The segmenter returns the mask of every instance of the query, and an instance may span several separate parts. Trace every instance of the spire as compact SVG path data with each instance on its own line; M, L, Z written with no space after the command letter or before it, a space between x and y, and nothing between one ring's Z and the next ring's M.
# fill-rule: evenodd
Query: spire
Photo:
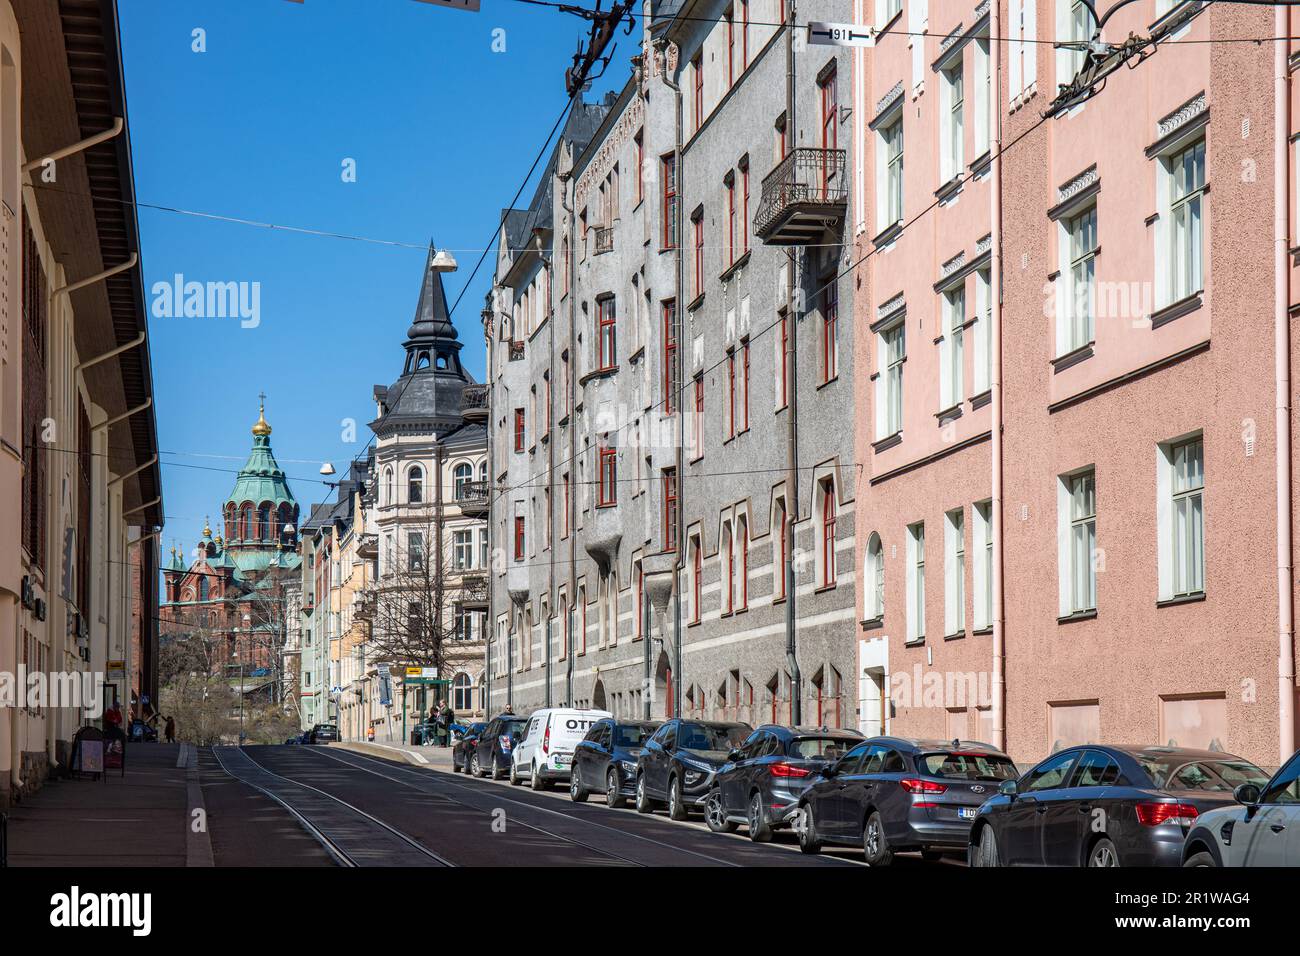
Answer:
M450 320L445 293L440 272L433 267L438 253L431 239L428 249L419 297L413 322L407 333L408 340L457 339L457 333Z
M264 412L264 403L265 395L262 391L259 395L259 419L254 425L251 430L254 436L270 436L272 429L265 419Z
M204 540L210 540L212 537L212 532L210 525L209 516L205 516L205 523L203 531Z

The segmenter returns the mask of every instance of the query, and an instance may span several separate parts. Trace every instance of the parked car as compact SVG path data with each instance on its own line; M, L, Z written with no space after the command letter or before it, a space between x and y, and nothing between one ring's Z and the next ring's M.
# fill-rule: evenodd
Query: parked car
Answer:
M297 745L302 742L300 736L291 736L284 741L284 745Z
M1068 748L1050 756L1018 779L1002 782L998 793L981 806L970 832L967 860L974 866L1047 865L1076 866L1179 866L1182 862L1185 837L1201 813L1230 804L1236 781L1265 783L1268 775L1246 760L1221 752L1165 746L1116 746L1091 744Z
M312 744L322 744L327 742L340 740L339 730L336 725L323 723L319 723L314 725L312 729L309 733L307 743Z
M470 755L476 746L481 733L487 726L487 722L471 722L455 737L452 749L452 768L454 773L463 770L468 774L469 770Z
M728 761L720 768L705 802L705 820L713 832L733 832L741 822L747 825L750 838L757 843L771 840L774 830L789 826L798 813L800 797L821 771L863 741L863 735L853 730L830 730L826 728L794 728L776 725L762 725L740 747L729 754Z
M596 721L613 715L605 710L565 708L542 708L531 714L519 744L511 753L510 783L517 784L528 781L534 790L540 791L548 788L552 780L568 780L575 746L583 739Z
M483 730L470 754L469 772L476 777L490 776L495 780L501 779L510 769L512 752L527 724L527 718L507 713L493 718Z
M702 806L711 788L716 771L726 762L732 750L742 745L753 730L748 723L704 721L676 718L666 722L650 737L638 758L635 788L635 805L638 812L650 814L658 804L666 803L670 817L675 820L684 820L690 808Z
M611 717L602 719L593 724L585 738L575 746L570 776L570 797L575 802L584 802L591 792L604 792L607 805L612 808L622 807L627 798L634 796L637 762L646 742L663 722L626 720Z
M1300 752L1296 753L1274 776L1261 786L1255 779L1238 783L1233 792L1235 804L1210 810L1199 815L1188 834L1183 847L1183 866L1190 867L1300 866ZM1236 773L1221 775L1225 783L1235 779Z
M966 850L970 825L979 807L1003 781L1014 780L1017 771L1009 757L984 743L958 740L938 740L883 736L861 742L835 763L824 768L801 797L802 820L798 831L801 850L814 854L825 844L862 845L869 866L889 865L897 852L920 851L925 859L936 859L946 851Z

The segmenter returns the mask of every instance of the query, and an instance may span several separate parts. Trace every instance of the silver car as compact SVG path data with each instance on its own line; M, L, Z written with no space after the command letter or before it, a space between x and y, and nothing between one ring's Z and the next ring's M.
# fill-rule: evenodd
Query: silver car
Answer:
M1183 865L1187 867L1300 866L1300 751L1261 788L1253 783L1243 783L1234 792L1237 804L1202 813L1186 837L1183 853Z

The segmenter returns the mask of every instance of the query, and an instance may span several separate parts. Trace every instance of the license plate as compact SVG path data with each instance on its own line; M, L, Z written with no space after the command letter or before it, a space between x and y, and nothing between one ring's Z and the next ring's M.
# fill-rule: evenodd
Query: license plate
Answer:
M974 819L978 811L978 808L966 807L958 807L958 818L964 820Z
M571 755L565 755L561 754L555 756L555 762L557 766L570 764L572 760Z

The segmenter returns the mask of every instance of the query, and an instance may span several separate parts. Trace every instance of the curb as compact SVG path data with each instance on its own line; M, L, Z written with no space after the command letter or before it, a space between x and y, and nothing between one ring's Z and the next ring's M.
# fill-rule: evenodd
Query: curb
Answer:
M215 863L198 765L197 750L193 744L181 743L176 767L186 769L187 810L185 819L186 833L186 867L213 867Z
M374 756L390 758L398 757L406 762L416 766L429 767L434 766L427 758L420 754L411 752L399 747L365 742L344 741L346 742L331 742L325 746L356 751Z

